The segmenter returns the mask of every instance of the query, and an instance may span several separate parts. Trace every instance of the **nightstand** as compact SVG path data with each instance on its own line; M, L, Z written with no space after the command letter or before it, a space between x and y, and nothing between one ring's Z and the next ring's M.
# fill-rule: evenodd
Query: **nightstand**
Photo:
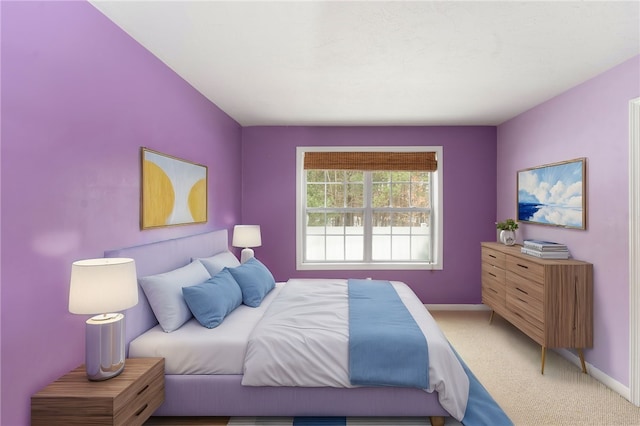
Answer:
M33 395L31 399L31 426L42 425L123 425L130 426L143 424L164 401L164 358L132 358L126 360L124 372L109 380L92 382L87 379L84 366L80 366Z

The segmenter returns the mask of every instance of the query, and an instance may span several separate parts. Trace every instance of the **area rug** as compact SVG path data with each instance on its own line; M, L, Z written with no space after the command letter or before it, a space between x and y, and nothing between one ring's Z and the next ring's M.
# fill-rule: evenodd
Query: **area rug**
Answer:
M421 426L430 425L429 419L424 417L347 417L231 417L227 426ZM452 419L453 423L446 422L447 425L458 425L461 424Z

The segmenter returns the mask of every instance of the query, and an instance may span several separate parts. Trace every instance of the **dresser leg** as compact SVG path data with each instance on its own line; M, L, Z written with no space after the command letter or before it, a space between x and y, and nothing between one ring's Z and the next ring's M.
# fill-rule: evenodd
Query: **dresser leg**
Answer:
M489 324L491 324L493 320L495 312L495 311L492 310L491 313L489 321Z
M544 370L546 353L546 347L544 346L542 346L541 359L541 374L544 374Z
M587 372L586 367L583 350L582 348L577 348L577 351L580 359L582 370L582 371L585 375Z

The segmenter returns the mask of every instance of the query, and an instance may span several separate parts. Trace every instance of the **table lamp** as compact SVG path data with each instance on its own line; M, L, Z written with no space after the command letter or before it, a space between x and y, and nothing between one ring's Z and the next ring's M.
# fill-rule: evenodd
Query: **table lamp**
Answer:
M96 315L86 320L85 365L88 379L94 381L106 380L116 376L123 371L125 364L125 323L123 314L113 312L125 310L138 304L138 290L135 263L133 259L125 258L100 258L76 261L72 265L70 282L69 309L70 313Z
M255 255L252 247L257 247L261 246L261 234L259 225L236 225L234 228L232 246L237 247L243 247L241 254L241 263L244 263Z

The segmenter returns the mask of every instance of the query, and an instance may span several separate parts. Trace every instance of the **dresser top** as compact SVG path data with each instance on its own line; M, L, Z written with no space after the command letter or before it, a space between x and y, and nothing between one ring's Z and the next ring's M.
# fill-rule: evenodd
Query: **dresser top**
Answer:
M568 259L552 259L540 258L526 254L521 252L522 245L518 244L510 246L496 242L482 242L481 246L505 253L505 254L520 257L532 262L547 265L554 264L575 265L579 264L582 265L591 263L578 260L572 258Z

